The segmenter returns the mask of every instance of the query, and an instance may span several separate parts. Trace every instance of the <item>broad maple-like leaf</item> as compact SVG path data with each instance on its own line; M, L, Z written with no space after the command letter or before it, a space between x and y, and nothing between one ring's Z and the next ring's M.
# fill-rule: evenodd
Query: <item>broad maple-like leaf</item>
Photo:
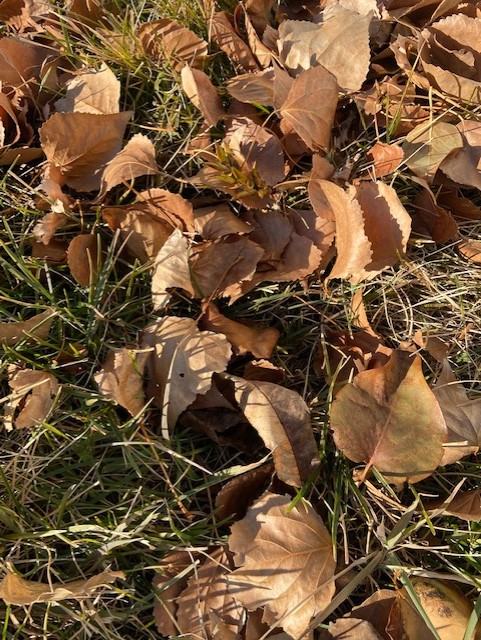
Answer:
M454 150L462 148L463 142L459 130L452 124L440 121L433 124L420 124L407 135L402 147L405 156L404 163L417 175L431 181L441 164Z
M65 97L56 101L55 106L57 112L78 112L107 115L119 112L120 89L120 83L110 69L104 63L99 70L90 70L80 73L67 83L67 91Z
M193 104L200 110L208 126L215 126L218 121L226 115L222 106L221 100L214 86L207 75L203 71L186 66L181 71L182 86L184 91Z
M151 384L149 390L162 413L163 434L168 437L169 429L174 427L180 414L194 401L197 395L205 394L211 386L213 373L224 371L231 356L231 347L224 336L208 331L199 331L194 320L189 318L165 317L148 326L143 333L143 347L152 347L152 353L149 363Z
M430 475L441 462L443 455L443 444L447 438L447 426L436 398L425 381L421 366L421 358L406 351L394 350L388 363L379 368L361 373L339 392L331 407L330 418L336 444L353 462L366 462L365 475L371 466L375 466L397 485L406 479L416 482Z
M117 154L121 148L122 140L126 125L131 116L131 112L123 112L118 114L101 115L86 113L58 113L51 116L39 131L42 148L49 162L59 169L67 185L78 191L92 191L100 188L102 173L106 166Z
M274 465L279 478L291 486L301 487L319 463L317 445L314 438L307 405L298 393L275 384L254 380L247 380L225 374L222 379L226 381L223 387L224 396L235 400L249 422L257 431L267 447L273 452Z
M167 18L143 24L139 29L137 34L147 57L158 63L168 61L176 71L180 72L184 65L197 66L201 65L208 51L207 42L185 27Z
M433 389L434 394L441 408L446 422L448 433L447 443L451 445L445 448L441 465L450 464L478 450L481 445L481 399L470 400L463 385L456 378L447 360L445 360L439 377ZM452 446L457 442L461 444L458 446Z
M324 609L330 602L335 590L333 579L335 568L331 536L313 507L303 499L294 508L288 509L292 498L267 492L248 509L246 517L233 525L228 547L235 553L235 564L240 567L229 577L230 588L236 599L251 611L264 607L263 619L267 624L280 627L296 638L306 630L312 617Z
M58 382L52 374L47 372L27 369L23 369L16 372L8 382L12 392L8 397L8 401L5 407L5 415L4 419L5 425L10 430L13 426L18 429L27 428L32 428L39 425L48 415L52 407L54 398L59 388Z
M112 583L118 579L124 579L124 573L120 571L105 571L88 579L81 579L63 583L53 583L45 584L30 580L26 580L9 570L6 575L0 583L0 598L7 604L25 606L40 602L56 602L67 599L73 599L80 600L91 597L93 592L101 587Z
M47 340L49 334L55 312L49 309L25 321L9 322L0 322L0 344L5 344L9 346L13 346L22 341L29 342L37 340Z
M310 149L316 152L328 148L339 95L336 81L333 75L322 67L315 67L302 72L295 80L280 111L281 116L289 122L297 133Z
M81 234L72 239L69 245L67 253L67 262L72 275L81 286L88 286L96 282L98 277L98 262L99 258L98 251L98 236L90 234Z
M93 376L101 393L106 397L118 404L135 416L142 410L146 403L143 388L143 374L148 356L146 352L124 348L110 350L101 371Z

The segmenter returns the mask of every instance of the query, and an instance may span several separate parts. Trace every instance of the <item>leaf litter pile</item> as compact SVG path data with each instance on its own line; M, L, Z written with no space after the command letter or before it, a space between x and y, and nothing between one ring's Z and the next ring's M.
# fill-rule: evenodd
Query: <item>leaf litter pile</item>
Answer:
M1 530L4 572L0 587L7 638L184 638L210 640L318 639L465 640L479 637L481 496L476 455L481 444L479 309L481 230L481 4L451 0L251 0L219 6L206 0L194 6L134 7L80 0L64 5L32 0L4 0L0 4L0 163L3 167L1 320L3 420Z

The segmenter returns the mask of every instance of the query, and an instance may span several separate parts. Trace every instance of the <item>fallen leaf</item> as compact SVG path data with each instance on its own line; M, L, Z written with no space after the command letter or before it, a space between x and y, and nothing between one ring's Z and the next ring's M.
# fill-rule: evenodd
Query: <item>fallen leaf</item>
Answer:
M72 239L69 245L67 253L67 262L73 277L81 286L89 286L97 282L99 265L98 242L98 236L90 234L81 234Z
M274 4L274 0L245 0L244 5L246 11L253 25L258 32L258 33L262 34L268 24L269 24L271 11Z
M47 340L55 313L51 308L34 316L28 320L24 321L0 322L0 343L9 346L13 346L22 341L29 342Z
M100 188L102 173L106 166L120 151L125 128L132 112L123 112L114 114L102 115L87 113L59 113L52 115L39 130L41 145L48 161L58 168L67 185L80 192L96 190Z
M218 520L224 520L232 516L236 516L236 520L245 517L247 511L250 504L264 491L266 483L271 480L274 470L273 464L265 464L260 467L248 471L232 479L223 486L217 495L215 500L216 514Z
M236 64L240 66L246 71L258 71L259 67L250 49L238 35L232 25L228 15L222 11L214 14L211 19L210 24L210 31L213 42Z
M186 571L189 567L194 568L196 557L196 552L180 551L175 551L165 554L160 562L161 571L156 574L153 580L153 585L159 590L156 594L153 615L157 630L163 635L168 637L178 635L179 629L176 619L178 604L178 598L187 585L188 581L188 575Z
M445 465L453 463L460 459L477 451L481 445L481 398L470 400L463 385L456 378L452 369L447 360L443 362L441 373L433 389L434 394L439 404L447 426L448 434L447 443L442 460L440 464ZM454 443L464 443L455 447Z
M234 234L245 234L252 231L251 226L239 218L227 205L219 204L200 208L194 210L194 223L195 231L205 240L215 240L222 237Z
M97 384L102 395L118 404L135 416L141 412L146 403L143 388L143 375L149 353L125 348L111 349L102 368L93 378Z
M445 499L430 500L424 503L425 510L436 511L442 510L442 514L450 515L468 521L477 522L481 520L481 490L477 489L467 491L459 492L452 499L444 500Z
M251 611L264 607L263 621L269 625L280 626L289 634L296 637L305 632L313 616L325 609L332 599L335 589L333 578L335 567L331 536L322 521L313 508L306 500L301 499L295 507L289 509L291 498L266 492L249 509L245 518L233 525L228 547L235 553L235 563L239 568L230 576L229 587L235 598Z
M372 17L371 13L363 15L330 1L321 15L321 22L317 23L292 20L285 20L279 27L279 39L278 44L280 57L285 66L296 74L320 65L334 76L340 88L347 92L358 91L366 78L370 62L369 27ZM347 58L350 62L349 66L345 64Z
M15 573L8 571L0 584L0 596L7 605L27 606L39 602L56 602L67 599L74 599L79 600L91 597L92 593L100 587L113 583L117 579L124 579L124 573L120 571L105 571L88 579L80 579L65 583L54 583L44 584L34 581L24 579Z
M103 63L99 70L88 70L80 73L67 83L67 91L65 97L56 101L55 106L57 112L79 112L97 114L113 114L119 112L120 90L120 83L112 71Z
M481 220L481 208L469 199L461 195L457 189L448 187L440 190L438 194L437 201L439 205L447 209L457 221L458 219L465 220Z
M208 52L207 42L185 27L167 18L142 24L137 33L146 56L155 62L160 63L167 60L175 71L180 72L185 65L196 66L201 65Z
M392 611L397 598L397 592L389 589L381 589L376 591L359 605L353 608L349 615L355 618L365 620L370 623L384 640L392 640L392 636L388 634L388 627L394 623Z
M370 467L374 466L396 485L407 479L416 482L430 475L441 462L443 454L443 443L447 438L447 427L440 408L435 396L425 381L421 366L421 358L406 351L394 350L388 363L381 367L360 373L353 382L341 389L331 407L330 419L336 445L351 460L358 463L364 461L366 465L363 476L365 477ZM356 425L352 421L352 415L356 415Z
M275 384L254 380L248 380L225 374L221 378L226 382L222 386L223 395L236 402L247 419L258 432L266 447L272 451L276 472L281 480L292 486L299 487L306 481L319 464L318 452L311 425L309 412L306 404L298 393Z
M319 636L319 640L382 640L382 635L381 637L371 623L364 620L349 617L347 618L338 618L335 622L331 623L328 630L322 630Z
M252 103L257 103L266 106L274 106L274 70L270 68L256 73L248 73L236 76L230 79L226 83L226 88L230 95L241 102Z
M270 358L280 336L280 332L276 329L271 327L263 327L257 323L251 326L242 323L228 318L219 312L219 310L212 302L206 308L201 320L201 325L203 329L211 331L225 335L232 346L233 350L236 355L244 355L250 352L254 357L268 359Z
M413 220L413 231L422 235L426 235L432 239L437 243L444 243L457 238L459 234L457 225L451 214L442 207L437 204L431 191L427 189L423 189L416 197L412 203L415 208L415 212Z
M124 148L111 160L107 164L102 174L101 181L101 186L97 201L103 198L108 191L120 184L131 184L136 177L157 174L159 170L156 160L156 154L154 145L147 137L141 134L135 134L128 142Z
M4 84L15 88L19 95L38 100L41 89L41 75L49 60L55 60L58 56L58 52L52 47L30 41L26 38L15 36L3 36L0 41L0 81ZM55 73L51 73L50 81L54 81Z
M389 175L398 169L404 158L404 151L398 144L388 144L377 142L369 151L368 155L372 158L374 175L376 179Z
M303 72L296 78L280 111L280 115L290 123L296 132L312 151L326 150L329 145L339 94L335 77L322 67L313 67Z
M214 86L209 78L203 71L185 65L181 72L182 86L184 91L193 104L200 110L208 126L215 126L221 118L226 115L219 96Z
M481 241L471 239L467 238L462 240L458 245L458 251L466 258L470 261L476 264L481 265Z
M68 216L63 212L57 211L51 211L44 216L35 226L33 230L34 235L37 241L41 242L45 245L49 245L57 230L67 225L69 221ZM63 211L63 205L61 210Z
M440 166L441 171L456 183L481 189L481 125L475 121L468 121L462 120L457 126L462 138L462 148L457 149L443 160Z
M284 369L276 366L266 360L255 360L246 364L242 377L246 380L255 380L274 383L275 384L282 384L285 380L286 373Z
M456 126L445 122L439 121L434 123L420 124L407 134L406 139L402 146L405 158L404 162L417 176L424 178L430 182L443 161L454 151L463 147L462 137Z
M53 239L46 245L36 242L32 242L32 257L40 260L44 260L49 263L54 264L60 264L65 263L67 258L68 242L63 240Z
M209 640L213 637L213 614L225 624L228 631L240 632L245 623L245 615L243 607L236 601L230 592L228 580L233 567L230 553L224 547L219 547L210 553L208 558L202 563L190 578L187 585L178 598L177 621L181 634L193 639L198 638Z
M231 347L225 337L209 331L199 331L194 320L189 318L165 317L151 324L143 331L142 348L152 347L152 354L148 364L148 368L151 381L150 392L156 404L162 410L162 432L165 437L169 437L169 430L174 427L180 415L195 399L197 395L205 394L212 386L212 374L224 371L231 356Z
M192 296L196 295L191 278L189 262L189 243L178 228L177 228L163 245L155 259L154 267L152 275L152 296L154 309L157 310L166 306L172 295L167 290L174 288L181 288Z
M49 372L26 369L20 369L9 379L9 385L12 390L5 408L4 424L7 429L15 428L19 429L36 427L46 419L53 405L54 398L58 391L59 387L57 379Z

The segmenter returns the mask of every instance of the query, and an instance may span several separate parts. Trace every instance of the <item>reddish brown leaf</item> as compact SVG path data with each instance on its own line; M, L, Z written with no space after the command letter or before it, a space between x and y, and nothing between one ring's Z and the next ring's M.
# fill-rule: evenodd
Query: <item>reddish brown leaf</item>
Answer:
M224 485L217 495L215 501L216 511L216 515L219 520L224 520L235 515L237 519L245 516L249 506L263 491L267 482L271 479L274 469L273 464L265 464L260 467L248 471L232 479Z
M374 174L376 179L390 174L397 170L404 158L404 152L402 148L395 144L388 144L377 142L370 150L368 155L372 158Z
M463 121L456 126L462 137L462 147L446 157L439 167L450 179L459 184L473 187L481 189L481 125L475 121Z
M413 221L413 231L422 235L426 235L438 243L443 243L458 238L458 227L454 219L450 213L437 204L431 191L424 188L412 202L416 209Z
M206 42L191 31L172 20L166 19L145 23L139 29L137 34L147 57L155 62L160 63L167 60L176 71L180 72L184 65L200 66L208 51L208 46Z
M95 283L98 277L99 262L98 243L98 236L90 234L83 234L73 238L69 245L67 253L67 262L73 277L81 286L88 286Z
M226 115L222 106L221 100L214 86L207 75L202 71L192 68L188 66L184 66L181 73L182 85L184 91L193 104L200 110L208 126L215 126L221 118Z
M481 520L481 490L474 489L469 491L459 492L451 499L446 500L440 499L434 500L430 500L424 503L425 510L442 510L442 514L454 516L467 521L477 522Z
M239 65L246 71L258 71L259 67L250 49L239 36L234 29L227 14L221 11L213 14L210 24L210 30L212 39L228 56L235 64Z

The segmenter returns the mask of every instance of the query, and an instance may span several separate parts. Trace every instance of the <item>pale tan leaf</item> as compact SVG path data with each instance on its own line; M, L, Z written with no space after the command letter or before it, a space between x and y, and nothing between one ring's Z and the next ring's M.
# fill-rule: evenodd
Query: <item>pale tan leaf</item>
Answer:
M270 358L280 336L280 332L277 329L269 327L262 327L259 323L248 325L242 323L228 318L220 313L218 308L212 303L207 306L201 321L202 328L208 330L225 335L232 346L235 354L240 355L251 353L254 357L268 359Z
M461 134L455 126L449 123L439 121L432 124L420 124L408 133L402 147L405 157L404 163L417 175L431 181L441 164L451 152L457 149L461 149L463 145Z
M481 190L481 124L475 121L467 121L463 120L456 126L462 137L462 148L458 149L444 159L440 166L440 168L450 179L459 184L474 187Z
M369 151L368 155L372 157L373 163L373 169L376 179L383 177L392 173L398 169L404 158L404 151L399 145L376 142L374 146Z
M286 119L309 148L315 152L328 149L339 95L335 78L322 67L314 67L303 72L296 78L280 111L281 116Z
M239 65L246 71L258 71L259 67L249 47L240 37L236 32L230 21L229 15L222 11L214 14L211 19L210 26L211 38L228 56L235 64Z
M322 14L322 22L318 23L290 20L286 20L280 25L278 46L281 59L288 68L297 74L304 70L320 65L334 76L340 88L347 92L358 91L366 78L370 62L369 27L372 17L372 12L364 15L330 2L328 7Z
M442 411L447 426L448 434L447 442L450 446L445 446L442 465L450 464L478 450L481 445L481 398L470 400L463 385L456 378L452 369L447 360L444 360L441 373L433 389L434 394ZM453 445L459 443L458 447Z
M214 619L212 614L226 625L228 632L239 632L244 625L245 615L243 607L237 603L229 590L228 579L231 572L231 555L224 547L220 547L210 553L210 557L205 560L191 577L178 599L177 622L182 634L186 634L190 638L210 640L214 638Z
M17 371L9 381L9 385L12 390L5 408L5 426L9 429L13 427L19 429L36 427L46 419L52 407L54 398L59 388L58 382L52 374L47 372L27 369L22 369Z
M124 112L116 114L102 115L87 113L58 113L51 116L39 131L42 148L49 162L59 169L67 185L78 191L91 191L99 189L103 170L107 164L115 157L120 150L126 125L131 116L131 112Z
M194 210L194 221L195 231L205 240L213 240L233 234L246 234L253 230L248 224L240 219L227 205L222 204L212 205L213 206L199 208Z
M349 617L347 618L338 618L335 622L331 623L328 630L322 630L319 636L319 640L382 640L382 635L381 637L371 623L364 620Z
M458 249L461 254L470 261L478 265L481 265L481 241L468 238L462 240L462 242L458 245Z
M442 461L443 445L447 438L447 427L440 407L435 396L425 381L421 366L421 358L406 351L394 350L388 363L378 368L360 373L353 382L341 389L331 407L330 422L336 444L353 462L366 462L365 475L372 465L380 471L393 483L400 484L406 479L416 482L430 475ZM356 415L355 425L351 418Z
M88 70L79 74L67 83L67 91L65 97L55 102L55 107L57 112L79 112L97 114L113 114L119 112L120 89L120 83L112 71L103 63L99 70Z
M108 585L119 579L124 579L124 573L120 571L105 571L88 579L80 579L65 583L45 584L25 579L14 573L9 571L0 583L0 596L6 604L25 606L40 602L56 602L67 599L79 600L91 597L93 592L100 587Z
M241 102L252 103L258 103L265 106L272 106L274 103L274 70L270 68L257 73L248 73L233 77L226 82L226 88L230 95Z
M154 268L152 276L152 298L155 311L165 307L172 295L167 291L172 288L181 288L192 296L197 295L191 280L189 261L189 243L180 230L176 229L164 244L155 258Z
M200 110L208 126L215 126L221 118L226 115L219 96L214 86L209 78L203 71L192 68L186 65L181 72L182 86L184 91L193 104Z
M185 27L168 18L143 24L139 29L137 35L148 58L158 63L168 61L175 71L180 72L184 65L197 66L201 65L207 54L208 50L207 42Z
M149 362L152 394L155 402L162 412L162 433L167 436L181 414L195 399L197 395L205 394L212 386L212 374L224 371L231 356L231 347L225 337L209 331L199 331L194 320L189 318L167 317L150 324L143 332L143 347L152 347L152 355Z
M67 253L67 262L73 277L81 286L89 286L96 283L98 277L99 267L98 236L90 234L81 234L72 239L69 245Z
M233 525L228 547L235 553L235 564L240 567L229 578L230 588L236 599L251 611L264 607L263 621L270 625L280 626L290 635L298 637L306 630L313 616L325 609L333 597L335 586L332 580L335 569L331 536L312 506L305 500L300 500L294 508L289 509L291 498L267 492L248 509L246 517Z
M135 416L142 411L146 403L143 388L143 375L149 354L141 351L124 348L110 350L102 369L93 376L102 395L118 404Z
M24 321L10 322L0 322L0 342L9 346L14 346L21 341L30 342L37 340L41 341L47 339L49 334L52 323L55 313L51 308L34 316L28 320Z
M142 134L135 134L126 145L106 166L102 174L101 183L101 187L97 201L104 197L106 193L119 184L131 184L136 177L157 174L159 170L156 160L156 154L154 145L147 137Z
M156 596L153 613L157 630L165 636L176 636L179 632L179 627L176 620L176 615L178 607L178 598L187 585L188 579L188 574L184 572L190 567L194 566L195 558L195 554L184 551L175 551L164 555L160 563L161 571L154 576L153 585L160 591Z
M307 405L298 393L272 383L254 380L247 380L234 376L224 374L223 378L226 382L222 393L232 395L247 419L257 431L264 442L265 446L273 452L274 463L277 474L281 480L292 486L300 487L319 464L317 448L312 429Z

